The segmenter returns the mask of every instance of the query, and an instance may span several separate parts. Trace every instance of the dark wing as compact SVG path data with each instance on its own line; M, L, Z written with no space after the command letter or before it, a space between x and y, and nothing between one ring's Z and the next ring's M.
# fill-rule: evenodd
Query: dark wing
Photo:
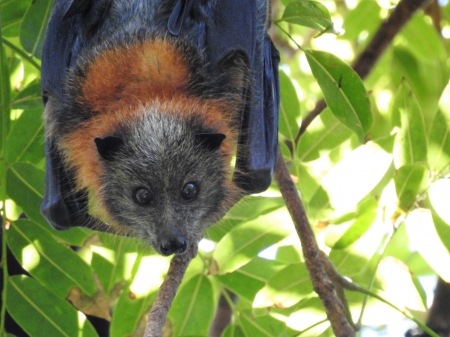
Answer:
M189 13L198 17L191 20L197 23L197 38L200 42L198 48L204 50L209 62L213 66L219 64L222 59L231 53L237 51L242 52L246 57L250 71L251 82L248 91L246 108L242 114L236 165L237 169L233 179L238 186L249 193L257 193L266 190L271 183L273 172L277 161L279 105L280 104L278 71L279 55L266 31L268 19L269 7L268 0L254 0L250 1L232 0L211 0L199 11ZM185 29L189 30L189 23L184 21L192 5L193 0L178 0L176 5L169 19L168 29L172 34L177 35Z
M82 28L85 26L82 15L74 15L90 10L91 0L78 0L64 1L60 0L55 2L50 20L48 25L42 60L42 72L41 77L43 102L47 109L52 107L46 104L53 96L59 101L65 101L63 90L68 68L75 63L78 55L83 47ZM76 225L89 223L90 216L87 211L87 195L80 193L74 193L73 177L65 168L52 139L46 139L46 165L44 198L41 204L41 212L54 229L66 229Z
M278 71L279 55L266 31L269 11L269 1L265 0L242 1L238 0L217 0L214 16L214 22L208 30L208 45L209 51L214 59L219 59L227 50L240 49L247 55L250 69L251 81L249 91L247 108L244 110L239 140L236 164L237 170L233 180L248 193L257 193L266 190L271 183L273 173L277 159L278 137L279 101L279 86Z

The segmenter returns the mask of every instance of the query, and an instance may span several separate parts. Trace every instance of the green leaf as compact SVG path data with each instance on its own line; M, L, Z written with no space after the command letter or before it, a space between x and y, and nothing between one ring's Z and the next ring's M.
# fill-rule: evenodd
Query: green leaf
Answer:
M345 232L335 243L332 248L335 249L342 249L346 248L357 241L361 237L364 235L373 223L377 215L376 210L370 210L356 217L356 218L350 226Z
M301 252L301 247L297 247L293 245L285 245L287 246L282 246L278 247L276 255L276 261L279 261L280 263L287 264L293 264L298 263L302 261Z
M275 210L283 206L285 201L280 197L269 197L257 196L251 195L253 196L248 196L242 199L235 205L231 209L225 216L226 221L231 220L236 220L245 221L253 219L259 216Z
M298 146L298 156L301 161L311 161L317 159L321 156L342 144L346 140L350 138L353 133L338 120L331 112L329 108L326 108L313 122L307 129L300 139Z
M7 138L7 159L9 163L12 163L26 159L30 159L34 164L42 160L44 152L43 139L44 128L42 118L42 108L32 110L25 110L14 124Z
M246 336L259 337L273 337L284 336L284 332L286 328L286 324L269 315L259 317L255 317L249 312L242 312L239 317L240 319L240 325L245 333Z
M320 3L316 1L302 0L295 0L288 3L283 14L282 19L283 20L290 23L304 26L323 31L331 30L333 25L330 14L325 6Z
M280 93L281 97L280 108L280 115L279 132L290 141L294 143L296 137L299 130L299 124L298 120L300 116L300 106L296 90L290 78L280 69L279 76L280 74Z
M397 175L394 179L397 195L399 202L399 206L402 210L407 211L411 208L416 201L418 197L419 192L423 189L428 185L428 180L429 172L426 166L419 164L412 164L406 165L398 169Z
M8 66L8 61L5 50L3 42L2 30L0 28L0 126L1 130L0 135L1 138L0 149L1 156L3 156L5 144L5 136L8 132L10 113L10 97L11 93L10 88L10 70ZM0 163L0 177L4 177L6 169L6 164L2 157L2 161ZM1 186L0 195L1 198L4 198L4 188L5 187ZM2 24L2 15L0 18L0 27Z
M197 275L181 287L176 296L168 315L172 322L175 336L188 336L192 335L201 336L206 336L213 318L215 309L215 302L213 296L213 289L210 281L205 275Z
M265 248L276 243L288 235L291 229L291 222L290 218L284 209L281 209L240 225L234 228L225 235L217 245L213 254L213 258L217 264L219 274L224 274L234 271L247 263L255 257L260 252Z
M38 280L48 289L61 298L65 298L73 287L78 287L85 295L92 295L96 292L97 288L93 278L93 271L74 251L60 243L56 242L48 233L41 231L39 226L32 222L27 220L18 220L12 224L7 233L7 243L16 258L27 272L28 271L34 278Z
M341 216L355 209L357 205L381 180L388 170L392 162L392 156L386 152L373 142L370 142L361 146L349 153L335 167L334 166L322 180L318 189L314 194L308 204L308 210L313 218L321 220L327 220Z
M432 212L433 222L440 239L442 243L447 249L447 251L450 251L450 225L443 220L439 215L434 212Z
M416 249L425 260L433 269L438 274L447 282L450 282L450 271L448 267L450 264L450 256L449 252L442 242L435 228L431 211L426 209L414 209L408 216L405 221L408 236L410 240L412 247Z
M423 289L415 283L416 281L407 266L392 257L387 257L382 260L378 267L379 276L383 278L383 298L403 309L422 311L422 312L427 310L426 299L424 299Z
M83 314L74 309L68 302L59 298L44 288L36 281L28 277L22 276L13 276L8 278L7 289L7 310L18 324L31 336L65 336L69 337L78 336L94 337L98 336L95 330Z
M287 266L272 277L268 282L258 293L253 303L253 307L268 307L279 306L283 308L290 307L298 302L303 298L311 295L313 292L312 284L308 272L304 263L299 263Z
M257 257L247 264L231 273L223 275L215 275L215 278L226 287L238 295L252 302L256 294L274 274L283 268L283 265L274 260L268 260Z
M449 80L449 68L445 61L440 61L436 60L432 62L425 62L414 55L410 49L399 45L393 47L392 69L390 73L391 77L390 81L395 85L400 84L404 77L411 87L413 92L416 96L421 108L425 125L425 129L428 131L433 121L436 111L438 107L438 103Z
M298 307L298 310L290 315L286 323L289 327L299 331L304 331L304 336L320 336L323 331L329 327L329 323L326 319L326 315L323 309L323 305L318 297L313 297L311 298L307 298L300 302L296 307ZM325 319L325 324L317 324L324 321ZM302 336L303 334L299 335Z
M428 162L433 170L436 172L439 172L446 167L450 165L450 115L449 113L438 110L433 121L431 129L429 133L429 143L427 156Z
M21 207L29 218L38 222L45 222L39 210L40 204L43 196L44 188L44 171L33 165L19 162L10 166L7 172L7 193L10 198Z
M425 128L424 119L421 108L415 96L407 82L404 80L396 94L392 109L393 120L394 124L400 127L396 137L394 148L394 161L397 168L407 164L426 163L427 157L427 138Z
M11 103L11 107L15 109L35 109L40 108L39 116L41 119L41 124L43 123L42 118L42 107L43 105L41 95L41 85L39 81L34 81L25 88L19 92L19 93Z
M29 1L17 0L13 0L9 1L4 1L0 3L0 7L1 25L2 33L4 37L14 37L19 35L19 29L24 15L29 5Z
M223 333L221 337L248 337L242 330L238 325L234 325L229 324Z
M437 214L440 218L450 226L450 179L441 179L434 182L431 186L429 192L429 198L432 205Z
M443 39L439 34L436 29L427 19L424 15L415 15L400 32L399 36L405 39L406 44L416 55L425 60L435 62L436 58L443 60L447 58L447 54L445 49L445 45Z
M34 0L29 6L22 23L20 31L20 41L25 50L32 55L40 59L42 55L42 51L48 20L49 19L52 7L52 0Z
M362 33L368 35L372 35L380 25L381 19L381 8L377 1L373 0L363 0L365 1L360 1L354 9L348 12L348 15L345 17L344 22L342 27L345 32L339 37L350 41L355 41L360 38Z
M326 102L332 112L339 121L356 133L361 142L364 140L365 136L370 130L372 125L373 119L371 111L369 98L365 88L361 80L354 70L348 65L332 54L321 51L306 50L305 53L313 74L322 90Z

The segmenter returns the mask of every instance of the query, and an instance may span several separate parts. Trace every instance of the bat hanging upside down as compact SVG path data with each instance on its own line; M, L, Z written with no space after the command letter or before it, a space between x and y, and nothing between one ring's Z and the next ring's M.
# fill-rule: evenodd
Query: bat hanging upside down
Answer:
M246 194L264 191L270 184L276 160L279 105L278 54L267 34L269 5L265 0L55 0L47 31L42 61L42 94L45 107L46 151L46 186L41 212L56 230L82 226L118 229L143 239L164 255L179 254L200 241L207 227L220 219L239 198ZM230 164L236 155L235 165Z

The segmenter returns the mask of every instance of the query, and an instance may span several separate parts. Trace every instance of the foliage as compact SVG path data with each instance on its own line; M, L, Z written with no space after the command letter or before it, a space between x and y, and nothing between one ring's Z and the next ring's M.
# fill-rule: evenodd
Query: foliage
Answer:
M352 2L277 1L274 13L278 13L272 32L282 56L281 89L280 144L322 250L327 253L340 273L395 306L396 310L382 302L359 293L347 293L353 319L360 325L376 327L391 323L404 315L423 323L427 296L418 280L421 276L437 274L449 282L450 242L450 89L447 85L450 73L447 57L449 42L438 33L427 15L420 10L395 38L364 83L348 65L364 48L390 10L390 3L367 0ZM140 336L149 309L168 267L168 259L157 255L139 241L80 228L59 232L52 230L39 213L39 204L43 194L44 160L42 113L39 80L40 57L51 0L1 0L0 5L0 107L0 198L2 218L2 256L3 286L0 331L4 334L5 311L31 336L94 336L98 335L84 314L111 320L110 336ZM220 293L229 301L234 319L222 336L333 336L323 308L309 281L297 236L275 183L266 194L244 198L217 224L209 230L196 258L191 264L169 314L167 328L174 336L207 336ZM306 129L297 143L296 137L302 121L322 95L329 106ZM28 274L18 276L7 270L7 247ZM443 33L450 31L450 5L441 7ZM339 36L322 33L335 31L333 23L342 22L345 32ZM225 290L231 290L239 297L234 303ZM18 219L23 212L27 219Z

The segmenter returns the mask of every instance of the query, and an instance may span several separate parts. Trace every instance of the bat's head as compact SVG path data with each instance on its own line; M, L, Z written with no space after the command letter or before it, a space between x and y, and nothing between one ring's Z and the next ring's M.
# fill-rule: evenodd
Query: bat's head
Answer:
M231 192L229 158L223 149L228 147L225 133L205 127L204 123L195 116L185 117L146 108L141 117L124 122L114 134L94 139L104 171L101 180L101 198L112 222L124 227L149 243L161 254L166 255L183 253L189 246L198 244L207 228L226 213L225 201L230 198Z

